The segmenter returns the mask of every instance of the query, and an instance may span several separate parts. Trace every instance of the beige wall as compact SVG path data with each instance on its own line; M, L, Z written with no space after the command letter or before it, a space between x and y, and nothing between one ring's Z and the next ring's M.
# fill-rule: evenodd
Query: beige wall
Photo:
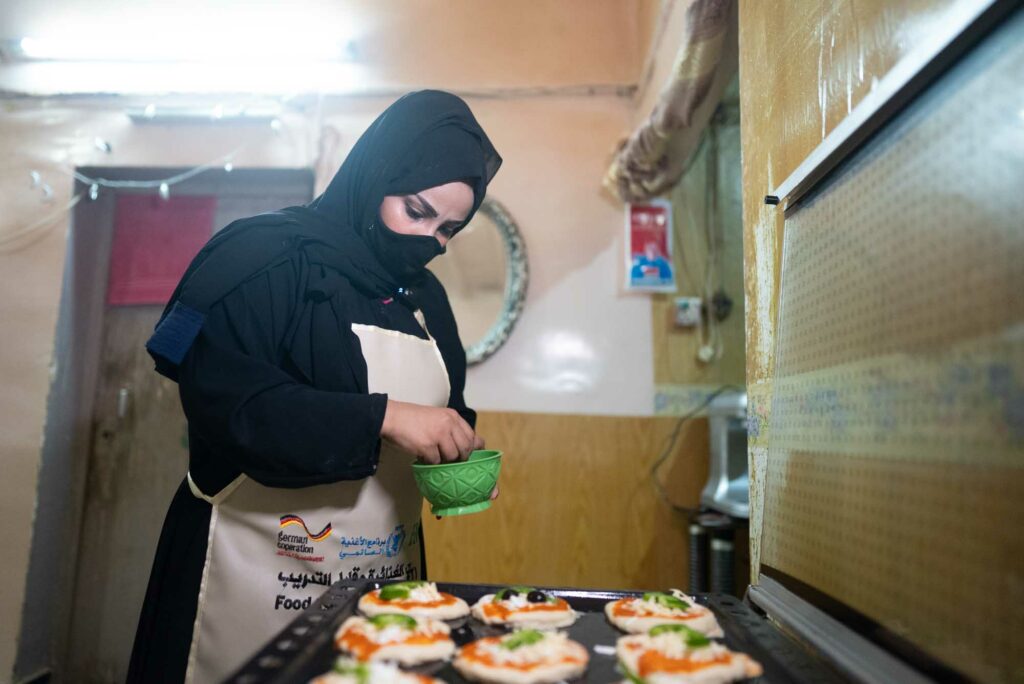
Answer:
M752 429L750 435L752 565L756 575L769 431L771 385L774 369L774 327L777 315L783 220L781 209L763 204L763 197L780 184L899 60L920 45L938 23L970 2L951 0L916 0L905 2L840 0L822 5L821 10L808 13L806 3L796 0L772 3L741 0L739 20L741 123L743 170L743 207L746 307L747 377Z

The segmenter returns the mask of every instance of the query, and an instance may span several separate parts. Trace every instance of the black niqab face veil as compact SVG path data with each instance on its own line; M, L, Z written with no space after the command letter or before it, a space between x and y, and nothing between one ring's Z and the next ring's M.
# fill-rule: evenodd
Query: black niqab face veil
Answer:
M430 258L444 251L434 237L398 235L384 226L379 218L379 207L385 196L411 194L453 181L464 181L474 190L474 204L463 225L467 224L483 201L487 186L500 166L502 160L464 101L452 94L440 91L426 90L409 94L399 99L380 115L358 140L324 193L308 206L328 221L348 227L358 235L400 284L416 278Z

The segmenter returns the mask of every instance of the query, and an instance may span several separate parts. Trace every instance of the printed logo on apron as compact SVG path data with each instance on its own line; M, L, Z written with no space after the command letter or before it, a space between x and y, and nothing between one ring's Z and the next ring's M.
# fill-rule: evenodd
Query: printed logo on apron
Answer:
M192 493L212 504L207 550L185 682L200 684L221 681L242 665L251 654L315 600L331 584L340 579L416 579L421 575L419 542L422 501L411 472L411 455L383 441L377 472L371 478L296 489L268 488L242 475L212 497L201 492L189 476ZM367 365L369 393L387 393L390 399L440 407L448 404L450 387L445 365L435 341L369 325L352 324Z

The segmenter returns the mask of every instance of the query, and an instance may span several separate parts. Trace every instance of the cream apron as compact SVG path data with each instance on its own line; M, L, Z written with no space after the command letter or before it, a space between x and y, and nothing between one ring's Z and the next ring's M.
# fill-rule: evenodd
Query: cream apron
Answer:
M188 684L219 682L234 672L262 645L312 603L332 582L345 578L415 579L420 576L419 526L422 501L413 479L410 455L383 441L376 475L365 479L296 489L268 488L242 475L214 496L206 495L188 478L192 493L212 504L207 551L186 675ZM446 369L435 341L369 325L353 324L351 329L358 336L368 371L368 392L388 394L390 399L440 407L448 405L450 386ZM416 312L417 320L423 325L422 313Z

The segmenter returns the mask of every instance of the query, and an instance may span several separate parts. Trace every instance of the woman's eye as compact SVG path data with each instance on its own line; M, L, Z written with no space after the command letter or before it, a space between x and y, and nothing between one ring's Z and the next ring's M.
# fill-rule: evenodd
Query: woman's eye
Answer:
M423 214L415 210L410 204L406 204L405 207L407 215L410 219L417 220L424 218Z
M454 235L455 231L455 227L451 226L444 226L438 230L438 233L447 239L450 239Z

